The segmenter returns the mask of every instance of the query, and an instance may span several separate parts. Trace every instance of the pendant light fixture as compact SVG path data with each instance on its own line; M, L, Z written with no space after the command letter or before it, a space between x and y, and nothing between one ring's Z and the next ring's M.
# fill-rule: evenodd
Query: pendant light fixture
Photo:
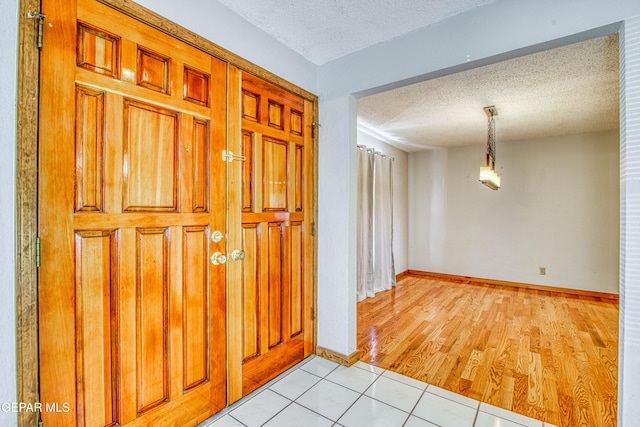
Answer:
M483 107L488 119L488 131L486 149L486 166L480 168L479 180L483 184L493 190L499 190L501 183L501 177L497 173L495 169L496 156L495 143L495 121L494 117L498 114L495 106Z

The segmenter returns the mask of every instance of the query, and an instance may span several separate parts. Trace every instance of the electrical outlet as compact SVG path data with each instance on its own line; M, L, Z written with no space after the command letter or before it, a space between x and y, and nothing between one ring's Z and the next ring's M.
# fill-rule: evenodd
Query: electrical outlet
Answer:
M542 275L546 275L546 267L539 267L539 274Z

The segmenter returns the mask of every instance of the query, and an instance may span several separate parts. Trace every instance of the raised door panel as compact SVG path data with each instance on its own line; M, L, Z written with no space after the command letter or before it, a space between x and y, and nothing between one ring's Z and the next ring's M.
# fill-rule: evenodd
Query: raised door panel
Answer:
M169 367L168 361L169 329L168 306L169 274L168 244L169 234L168 229L162 228L138 229L136 237L136 317L137 397L137 412L142 413L159 405L169 399Z
M286 211L288 208L288 187L289 183L288 176L288 143L267 138L263 138L262 143L263 150L262 157L263 161L262 174L262 182L263 186L262 191L263 211Z
M305 175L304 156L304 147L296 144L293 144L295 150L292 175L291 180L292 205L295 212L303 212L304 200L304 191L305 179L309 179L309 177Z
M44 426L142 426L195 425L226 405L225 354L226 287L224 266L213 266L209 260L211 252L225 248L209 238L212 229L225 230L225 165L214 165L212 158L226 146L226 64L94 0L44 0L43 6L52 25L47 31L47 51L42 54L42 81L46 83L41 93L39 204L43 264L39 274L40 330L40 373L43 404L68 403L68 413L42 413Z
M304 327L303 315L304 315L304 296L305 291L304 286L305 269L304 226L303 222L291 222L290 227L290 274L289 278L290 300L290 314L289 325L290 337L292 338L303 331Z
M152 51L142 47L138 46L137 55L137 84L148 89L167 94L169 94L170 82L169 73L171 62L171 58Z
M249 132L243 132L242 137L242 153L245 158L245 160L242 165L242 212L251 212L254 210L255 202L254 197L255 195L253 190L255 185L254 180L255 173L254 166L254 134Z
M229 358L231 402L250 392L311 353L313 345L312 310L312 272L304 269L312 263L313 249L311 229L313 171L308 156L312 153L311 116L311 103L282 89L248 74L232 69L230 81L231 92L230 107L237 106L237 115L231 114L229 149L235 153L242 153L245 159L229 166L229 246L233 249L241 247L247 257L240 262L232 261L227 265L230 283L242 282L242 287L230 287Z
M242 317L243 351L242 360L245 361L260 354L259 343L259 330L260 308L259 302L260 290L260 279L258 275L260 254L258 249L261 230L260 224L243 224L243 247L246 257L242 264Z
M303 112L290 109L290 128L291 134L299 136L303 136Z
M283 294L285 290L283 285L283 266L284 260L283 247L283 225L276 223L269 223L267 229L268 243L266 248L267 256L267 301L268 325L263 326L263 330L268 331L268 344L269 348L274 347L282 342L283 336Z
M193 147L192 162L193 177L192 190L192 212L209 212L209 197L210 181L209 177L211 172L210 167L210 123L208 120L194 119L193 124L193 132L192 143Z
M209 106L210 90L210 82L211 78L209 74L186 65L184 67L184 99L204 106Z
M120 58L120 37L100 29L94 28L84 23L78 22L77 65L97 73L103 74L110 77L118 78L120 74L119 60Z
M277 129L283 130L285 126L285 106L272 100L268 100L268 125Z
M83 422L85 426L106 426L118 422L117 414L118 392L117 380L118 355L113 349L118 346L118 312L116 304L117 298L117 273L118 267L117 234L110 230L76 232L76 327L77 377L79 381L78 392L78 420Z
M179 113L166 109L132 100L124 100L124 154L123 158L124 180L124 202L123 211L177 211L178 171L177 165L178 157L178 133Z
M243 90L242 95L242 115L243 119L247 119L252 121L259 122L260 120L260 95L256 93L247 90Z
M183 231L183 259L182 263L183 277L183 305L182 309L183 353L184 372L182 389L188 390L209 380L209 354L208 349L209 345L207 321L209 316L207 295L208 287L207 274L208 266L208 228L203 226L185 227Z
M76 211L102 211L104 194L104 149L105 105L105 92L77 85L76 94L76 145L75 149L76 157L75 168L76 185L75 189Z

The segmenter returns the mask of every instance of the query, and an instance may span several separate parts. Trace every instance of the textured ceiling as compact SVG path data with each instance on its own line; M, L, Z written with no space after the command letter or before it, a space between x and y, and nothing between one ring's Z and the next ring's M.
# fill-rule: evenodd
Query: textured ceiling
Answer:
M486 143L486 116L482 107L495 105L498 111L496 119L496 139L498 143L511 141L616 129L619 123L619 106L618 41L614 34L450 75L363 98L358 101L358 127L406 151L414 151L436 147L449 147ZM467 11L493 3L498 0L217 0L306 58L318 65Z
M618 35L614 34L545 51L403 87L364 98L358 101L359 128L379 137L406 151L417 151L425 148L461 146L486 143L487 118L482 107L495 105L498 112L496 119L496 143L519 140L617 129L619 125Z
M348 54L481 6L492 3L496 0L300 0L217 0L244 18L315 64L319 65Z

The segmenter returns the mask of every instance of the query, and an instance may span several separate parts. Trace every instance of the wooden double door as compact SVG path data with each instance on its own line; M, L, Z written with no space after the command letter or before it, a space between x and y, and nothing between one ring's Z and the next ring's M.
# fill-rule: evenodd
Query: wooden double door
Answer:
M41 56L39 136L39 232L41 244L38 290L41 416L45 426L94 426L195 425L313 352L313 177L312 102L264 81L95 0L43 0L44 44Z

